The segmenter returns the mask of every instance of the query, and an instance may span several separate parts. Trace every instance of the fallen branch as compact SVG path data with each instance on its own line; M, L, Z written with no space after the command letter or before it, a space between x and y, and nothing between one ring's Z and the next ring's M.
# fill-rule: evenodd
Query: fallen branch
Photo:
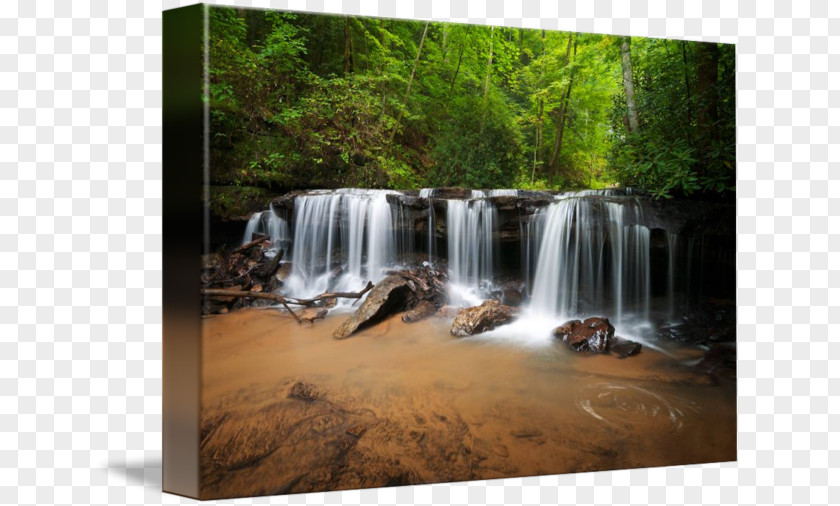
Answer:
M231 254L237 253L241 253L249 249L262 243L270 237L264 235L257 238L234 249Z
M298 323L302 323L297 314L287 305L290 303L296 303L279 295L271 293L243 291L222 289L202 289L201 294L206 296L227 297L256 298L271 300L282 304L287 311L295 318Z
M318 302L328 299L341 298L348 298L359 299L374 287L373 283L369 281L363 289L357 292L326 292L310 299L286 299L290 303L306 306L311 306Z

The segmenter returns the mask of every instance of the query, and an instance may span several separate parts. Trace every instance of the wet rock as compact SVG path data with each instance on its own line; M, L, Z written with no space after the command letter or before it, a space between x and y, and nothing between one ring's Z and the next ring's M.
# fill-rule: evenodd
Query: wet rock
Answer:
M290 388L289 397L295 398L310 402L315 400L321 395L318 389L314 384L298 381Z
M555 328L553 332L555 336L565 342L573 351L589 351L597 353L603 353L607 351L610 342L613 338L615 330L607 318L597 317L591 317L582 322L578 320L570 320Z
M413 304L417 299L408 285L408 280L398 275L393 274L388 276L376 284L360 307L332 334L335 339L344 339L350 336L358 330L377 322L389 315L402 311Z
M503 303L510 306L519 306L522 302L523 298L522 291L523 285L518 282L513 281L503 284L502 291Z
M458 307L450 305L444 305L437 311L436 316L444 318L453 318L457 316L460 310Z
M720 377L735 380L736 376L737 359L735 345L728 344L714 344L711 348L700 362L695 367L704 372Z
M609 345L609 352L616 355L622 359L639 353L642 347L640 343L630 341L618 336L614 336Z
M411 323L416 322L424 319L432 315L437 311L437 307L431 302L427 300L422 300L413 309L405 313L402 317L402 322Z
M293 266L292 262L289 261L281 263L279 268L274 275L275 279L283 285L291 274Z
M328 309L323 307L311 307L305 309L297 314L300 320L312 323L316 320L323 319L328 313Z
M498 196L494 197L490 197L488 200L493 203L495 207L499 210L512 210L516 208L520 200L517 196Z
M455 336L468 336L491 330L498 326L508 323L513 320L516 316L513 309L509 306L503 305L497 300L487 300L479 306L461 309L456 317L450 330L450 333Z

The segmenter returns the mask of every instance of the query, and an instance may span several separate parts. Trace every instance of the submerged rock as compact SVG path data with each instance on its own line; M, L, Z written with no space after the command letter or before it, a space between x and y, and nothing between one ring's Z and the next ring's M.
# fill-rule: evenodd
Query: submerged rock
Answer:
M311 307L305 309L298 314L300 320L312 323L316 320L323 319L328 314L328 309L324 307Z
M503 305L497 300L486 300L479 306L464 308L459 311L449 332L455 336L468 336L491 330L498 326L508 323L516 317L513 308Z
M386 277L374 286L362 304L333 334L334 339L345 339L361 328L379 321L391 314L402 311L413 304L416 298L409 285L409 281L398 275L393 274Z
M566 322L554 329L554 336L562 340L574 351L589 351L597 353L603 353L607 351L610 342L613 338L615 330L607 318L595 317L591 317L582 322L579 320L571 320Z
M432 302L427 300L422 300L413 309L405 313L402 317L402 321L408 323L413 323L424 319L432 315L437 311L437 307Z
M310 402L315 400L321 395L318 389L314 384L298 381L290 388L289 397L295 398Z
M633 341L628 340L618 336L614 336L609 345L609 352L616 355L621 359L638 354L641 350L641 344Z

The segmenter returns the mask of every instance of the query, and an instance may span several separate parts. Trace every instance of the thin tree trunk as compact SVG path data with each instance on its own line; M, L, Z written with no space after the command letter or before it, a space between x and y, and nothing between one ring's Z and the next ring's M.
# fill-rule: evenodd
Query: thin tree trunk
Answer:
M486 105L487 98L492 67L493 55L493 40L494 26L491 26L490 41L490 47L488 59L487 69L485 82L483 99Z
M535 177L536 168L541 160L543 129L543 121L544 101L541 95L538 102L537 130L534 157L534 165L532 169L531 182L533 184ZM543 28L542 33L542 54L543 60L540 65L540 77L539 84L541 88L543 84L545 48L545 31Z
M419 60L427 33L429 21L427 21L418 47L418 51L413 65L410 77L404 97L404 107L407 106L407 100L409 96ZM396 133L399 128L403 115L403 110L401 109L389 140L392 143Z
M367 37L369 32L367 26L367 22L363 20L362 24L363 32L363 48L365 60L365 72L369 71L370 61L368 45L367 41Z
M453 76L450 87L450 98L454 90L455 83L462 63L462 59L464 51L464 46L462 45L459 52L459 56L458 63L456 67L456 70Z
M634 94L634 90L631 55L631 41L629 36L622 39L621 48L623 82L628 112L628 123L630 132L635 134L639 132L639 125L638 112Z
M549 165L548 181L550 187L553 183L553 177L560 154L567 115L569 102L574 79L574 68L570 73L569 80L558 114L558 121L552 155ZM569 54L572 44L572 35L570 34L566 57L567 65L573 63L573 59L569 61ZM575 36L574 41L574 54L576 57L576 51L577 41Z
M344 33L345 40L344 59L344 74L347 75L352 72L351 51L352 53L351 44L350 27L349 25L350 21L349 17L345 18Z
M681 44L683 58L685 86L686 90L687 110L687 133L689 145L693 146L694 144L692 136L692 120L694 115L693 108L688 65L686 42L683 40Z

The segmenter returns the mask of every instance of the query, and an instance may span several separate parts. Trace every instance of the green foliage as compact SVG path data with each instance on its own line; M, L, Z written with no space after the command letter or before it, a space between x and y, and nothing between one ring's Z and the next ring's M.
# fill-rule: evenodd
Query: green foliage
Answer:
M635 92L641 126L639 135L630 135L625 124L626 107L623 96L615 96L610 114L612 126L608 173L619 183L645 189L658 198L669 198L674 195L691 195L697 193L725 193L734 191L735 169L734 51L728 46L719 46L720 58L715 95L699 93L698 43L652 39L632 38L632 51ZM718 120L704 129L700 122L700 110L712 107Z
M618 183L644 187L659 197L696 192L727 192L734 186L734 49L721 45L715 138L699 142L697 113L709 97L697 97L697 43L633 38L633 59L641 133L632 137L626 129L620 55L615 37L494 27L431 23L419 52L425 22L297 14L228 8L210 8L210 88L211 178L216 184L277 190L297 188L354 186L404 188L431 186L506 187L529 189L603 187Z
M668 144L661 140L655 140L650 137L638 136L629 138L626 142L615 144L611 154L612 160L613 174L622 185L641 188L647 190L656 198L670 198L672 192L677 191L688 196L699 189L698 177L692 167L696 160L694 150L684 140L680 139Z

